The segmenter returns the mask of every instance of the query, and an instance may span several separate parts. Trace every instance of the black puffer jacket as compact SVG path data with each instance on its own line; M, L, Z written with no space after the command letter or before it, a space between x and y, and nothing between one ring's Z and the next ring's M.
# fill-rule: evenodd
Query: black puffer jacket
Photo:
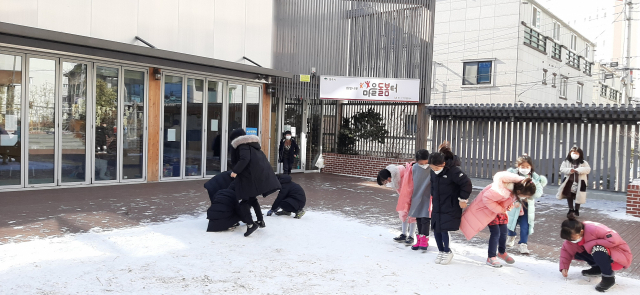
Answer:
M306 201L306 196L304 191L302 187L298 184L292 181L291 175L278 175L278 178L281 184L282 188L272 206L271 210L276 211L280 207L282 202L285 202L289 204L295 209L295 213L305 207Z
M432 229L437 232L448 231L455 231L459 230L461 220L462 210L459 204L459 199L467 200L472 192L472 184L469 178L458 166L447 166L439 174L435 174L435 172L431 171L431 186L432 206L431 221Z
M268 160L262 151L259 142L259 137L252 135L245 135L238 137L232 141L233 165L232 171L237 174L236 179L236 187L235 191L238 198L244 200L261 195L265 197L281 189L281 186Z
M291 145L289 151L285 150L285 145L286 139L282 139L279 146L279 162L283 163L284 159L291 163L293 163L295 159L295 156L298 155L299 151L299 147L296 142L294 138L291 138Z
M210 200L213 202L214 196L219 190L229 188L233 180L230 175L231 175L231 171L227 171L220 174L216 175L204 184L204 188L207 189Z
M212 203L207 212L207 219L212 220L220 220L227 219L235 215L236 215L237 209L239 205L234 190L225 188L220 190L215 193L212 199Z

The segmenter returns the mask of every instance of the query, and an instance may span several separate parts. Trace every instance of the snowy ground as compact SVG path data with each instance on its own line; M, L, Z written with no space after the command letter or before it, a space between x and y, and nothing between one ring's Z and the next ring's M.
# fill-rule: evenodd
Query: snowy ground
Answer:
M433 262L436 255L435 245L430 246L429 251L422 253L390 241L397 232L378 226L372 226L331 213L309 212L301 220L285 217L266 217L267 227L259 230L247 238L243 237L245 226L232 231L220 233L205 233L207 221L204 217L183 217L169 222L103 232L97 228L88 233L36 240L23 243L0 245L0 294L284 294L393 294L489 294L493 293L544 294L595 294L594 286L600 279L587 279L581 276L579 267L572 267L568 281L559 274L557 264L528 257L515 257L517 263L497 270L485 265L486 248L455 244L451 246L457 254L450 265L438 265ZM611 290L610 294L634 294L640 287L640 280L618 277L618 285Z

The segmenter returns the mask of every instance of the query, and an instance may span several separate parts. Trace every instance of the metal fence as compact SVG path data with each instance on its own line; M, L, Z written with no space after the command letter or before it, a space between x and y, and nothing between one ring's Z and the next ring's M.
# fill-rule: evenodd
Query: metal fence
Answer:
M551 184L560 184L559 167L566 158L571 147L577 146L583 149L586 160L592 168L587 185L592 189L615 191L625 191L630 180L640 177L640 166L638 148L640 144L640 106L607 107L591 105L583 106L555 105L523 105L519 106L503 105L454 105L452 106L432 106L428 107L432 120L433 131L431 135L433 151L444 140L450 141L453 152L462 157L462 167L471 177L490 178L497 172L512 167L518 156L527 153L533 158L536 172L547 177Z

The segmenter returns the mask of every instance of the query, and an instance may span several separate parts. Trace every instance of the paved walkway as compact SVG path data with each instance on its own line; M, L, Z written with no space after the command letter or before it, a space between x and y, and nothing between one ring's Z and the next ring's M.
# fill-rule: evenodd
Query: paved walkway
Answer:
M203 187L205 180L191 181L139 184L83 188L70 188L34 191L6 192L0 194L0 243L21 242L38 238L85 232L97 227L104 230L134 226L151 222L162 222L184 214L199 215L206 211L210 201ZM373 182L359 178L314 173L293 175L294 180L305 188L308 197L307 210L332 211L369 223L386 226L390 229L389 240L398 232L400 225L395 209L397 198L391 189L380 187ZM624 202L590 199L581 212L582 219L604 223L618 231L630 245L636 259L630 269L623 271L624 275L640 279L640 219L624 216ZM566 203L548 195L538 201L535 233L530 237L529 246L533 255L541 259L556 261L562 241L559 237L559 227L566 213ZM452 248L457 243L471 243L485 249L489 233L486 229L469 242L458 232L452 234ZM271 196L266 199L260 200L265 211L275 198ZM474 180L474 187L481 187L484 183L480 180ZM550 187L545 192L553 195L556 188ZM269 227L269 216L266 220L268 230L278 230ZM516 249L509 249L510 253L518 256ZM475 189L472 198L478 193Z

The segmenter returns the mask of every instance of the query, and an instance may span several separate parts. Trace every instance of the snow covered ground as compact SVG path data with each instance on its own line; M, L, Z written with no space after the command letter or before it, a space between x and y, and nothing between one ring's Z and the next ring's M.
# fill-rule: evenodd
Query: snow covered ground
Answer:
M366 225L358 221L330 213L308 212L301 220L285 217L266 217L267 227L246 238L242 236L246 228L242 226L234 231L218 233L205 233L207 221L204 217L183 217L169 222L103 232L96 228L89 233L37 240L21 243L0 245L0 294L284 294L496 294L595 294L594 286L600 280L581 277L579 267L572 267L567 281L559 274L557 264L528 257L515 256L516 264L497 269L485 265L486 249L454 243L452 247L457 254L450 265L438 265L433 262L437 251L434 243L425 254L391 241L397 233L383 227ZM635 294L640 287L640 280L618 277L618 285L611 290L610 294Z

